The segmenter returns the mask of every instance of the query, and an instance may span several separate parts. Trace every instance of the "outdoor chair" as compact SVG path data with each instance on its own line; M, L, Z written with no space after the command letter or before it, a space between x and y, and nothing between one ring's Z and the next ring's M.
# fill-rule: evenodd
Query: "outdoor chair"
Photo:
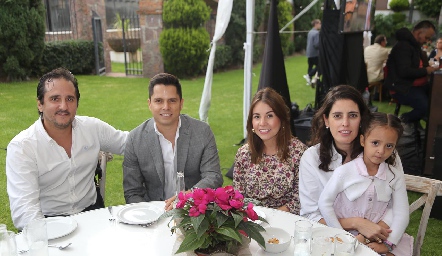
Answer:
M406 187L407 191L417 192L423 194L416 200L410 204L409 211L410 214L422 206L424 206L420 221L418 230L413 247L413 256L420 256L420 250L423 244L429 218L434 201L437 196L442 196L442 181L423 177L405 174Z
M104 203L105 197L105 192L106 178L106 174L107 162L111 161L113 160L113 156L111 153L107 152L100 151L99 154L98 158L98 162L101 168L101 176L98 180L99 185L99 189Z

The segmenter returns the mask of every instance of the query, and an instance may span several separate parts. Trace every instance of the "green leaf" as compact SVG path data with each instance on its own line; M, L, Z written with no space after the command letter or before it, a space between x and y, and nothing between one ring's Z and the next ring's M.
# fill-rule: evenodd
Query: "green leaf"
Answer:
M197 232L197 237L199 238L208 231L210 225L209 221L205 218L203 218L201 222L198 227L199 228L195 228L196 234Z
M236 240L241 243L242 243L242 241L240 233L232 228L228 227L223 227L215 229L215 233L216 232L223 235L227 236ZM262 239L264 240L263 237Z
M182 252L193 251L198 248L200 248L203 243L204 243L206 238L203 236L199 238L197 236L195 232L191 231L192 232L187 233L184 239L176 253L177 254Z
M228 218L229 217L224 214L218 211L217 212L216 218L217 222L217 226L218 228L222 226L228 219Z
M265 231L265 229L261 226L253 222L249 222L251 221L247 222L244 222L240 223L239 228L245 231L249 237L256 241L258 244L265 248L265 242L263 237L260 231Z
M232 211L233 220L234 218L235 228L239 225L239 222L240 224L243 220L243 216L240 214L233 212Z
M196 232L199 228L199 226L205 217L205 216L206 215L202 214L197 217L193 217L191 218L191 222Z

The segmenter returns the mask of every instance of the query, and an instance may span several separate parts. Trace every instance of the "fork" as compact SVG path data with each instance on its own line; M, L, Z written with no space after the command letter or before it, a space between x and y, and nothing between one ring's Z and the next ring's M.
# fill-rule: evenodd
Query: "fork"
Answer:
M67 243L69 244L60 245L56 245L48 244L48 247L54 247L60 249L58 250L62 250L66 248L72 244L73 243ZM25 250L19 250L18 253L21 254L25 253L29 251L29 249Z
M109 221L115 221L116 220L114 216L113 215L112 206L108 206L108 209L111 215L111 218L110 216Z

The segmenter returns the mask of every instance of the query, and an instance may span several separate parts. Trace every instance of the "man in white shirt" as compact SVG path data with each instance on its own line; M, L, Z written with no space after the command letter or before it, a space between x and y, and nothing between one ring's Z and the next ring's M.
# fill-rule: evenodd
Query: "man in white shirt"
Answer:
M126 203L134 203L148 201L166 200L166 210L170 209L176 194L176 188L177 172L184 172L185 190L196 187L203 188L216 188L221 186L223 182L220 167L218 152L214 136L208 124L180 113L184 100L182 96L181 84L175 76L164 73L159 73L150 80L148 104L153 117L147 120L130 132L126 145L123 164L123 184Z
M378 35L375 39L374 44L366 47L364 50L364 56L365 62L367 66L367 74L369 83L380 81L384 79L383 67L388 57L390 50L386 48L387 42L385 35Z
M97 195L94 180L95 171L97 166L98 154L100 150L117 154L123 154L128 132L117 130L108 124L98 119L84 116L76 116L80 95L76 78L67 69L59 68L46 74L40 79L37 89L37 105L40 117L35 123L12 139L7 148L6 164L7 190L9 197L12 220L18 229L23 229L30 220L47 216L68 215L74 214L87 210L99 208L96 203Z

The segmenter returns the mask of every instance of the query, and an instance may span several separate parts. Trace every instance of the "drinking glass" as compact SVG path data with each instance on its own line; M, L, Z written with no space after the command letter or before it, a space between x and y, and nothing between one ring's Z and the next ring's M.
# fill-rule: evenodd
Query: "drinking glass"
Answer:
M294 256L309 256L310 254L311 247L312 229L312 223L306 220L299 220L295 222L294 243L295 247L294 252Z
M47 227L46 222L44 218L38 219L31 220L28 224L25 229L25 236L28 244L29 252L31 256L48 256L48 246Z
M334 252L334 256L347 256L354 255L355 251L356 243L356 239L353 235L346 233L341 234L335 235L334 240L335 249Z
M312 256L331 256L333 252L334 248L332 241L332 237L324 236L317 236L312 238Z
M11 231L3 230L4 229L0 230L0 255L3 256L17 256L17 250L15 237L15 233Z

